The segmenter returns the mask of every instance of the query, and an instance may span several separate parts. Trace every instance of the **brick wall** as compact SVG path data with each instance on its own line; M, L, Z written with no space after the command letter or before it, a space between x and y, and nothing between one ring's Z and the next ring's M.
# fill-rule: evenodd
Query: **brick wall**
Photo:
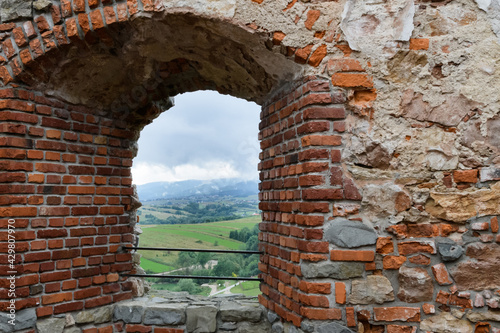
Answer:
M260 207L263 212L263 222L260 226L260 248L267 253L262 256L260 267L265 282L261 286L262 294L260 298L261 303L298 327L303 318L325 320L342 319L342 312L328 296L334 291L330 283L311 282L303 278L300 263L304 261L316 262L326 260L350 260L373 261L373 251L343 252L330 252L329 245L323 238L323 225L332 215L335 203L361 200L359 193L348 178L344 177L340 162L343 141L346 94L343 89L332 89L330 82L311 77L296 87L277 96L273 102L263 107L259 136L261 140L260 187Z
M0 179L0 226L2 230L0 281L2 289L0 310L5 311L10 299L7 294L9 265L7 253L7 228L9 219L15 219L16 254L15 258L17 309L36 307L37 317L42 317L96 307L132 297L130 284L119 277L119 273L132 271L131 254L121 252L119 247L132 244L134 239L129 213L133 193L130 169L132 162L132 152L129 148L133 132L126 130L119 122L100 116L96 110L73 106L46 97L22 86L0 89L0 132L0 169L2 175Z

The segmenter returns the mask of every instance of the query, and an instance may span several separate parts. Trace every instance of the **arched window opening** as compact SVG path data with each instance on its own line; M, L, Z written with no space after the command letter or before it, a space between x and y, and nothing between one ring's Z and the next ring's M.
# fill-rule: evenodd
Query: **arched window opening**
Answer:
M143 205L138 211L141 232L139 247L228 250L258 250L258 224L261 220L258 204L258 173L257 166L259 159L258 129L260 108L257 104L209 91L181 94L175 98L175 106L162 114L142 131L138 142L139 148L132 170L134 182ZM212 280L147 278L153 290L187 291L192 294L213 295L221 293L242 293L253 297L260 293L258 281L219 280L219 276L242 277L257 277L259 256L255 254L238 254L140 250L142 268L147 275L171 275L214 276Z

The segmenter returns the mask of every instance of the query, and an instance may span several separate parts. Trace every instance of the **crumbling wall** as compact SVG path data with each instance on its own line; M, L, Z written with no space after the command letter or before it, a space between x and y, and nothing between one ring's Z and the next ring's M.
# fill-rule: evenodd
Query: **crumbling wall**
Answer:
M119 245L131 243L134 218L130 183L120 182L129 175L106 175L106 184L98 184L99 153L93 150L77 152L76 160L64 160L62 155L71 155L72 135L84 147L104 145L129 151L120 157L128 161L134 154L134 143L141 128L170 105L170 95L207 88L255 101L263 106L261 127L261 208L263 212L260 238L262 279L260 302L282 319L273 323L273 331L340 332L496 332L500 330L498 305L500 254L498 218L500 211L499 105L500 69L499 0L392 1L246 0L207 1L99 0L4 0L0 5L0 62L2 139L2 177L1 227L7 231L9 217L21 221L17 263L33 271L22 273L18 308L36 308L38 317L51 316L56 307L72 311L68 304L76 303L76 292L92 304L94 287L104 293L104 286L91 287L77 277L74 293L61 292L61 297L46 307L38 303L73 281L61 272L70 269L73 276L81 259L53 258L54 253L73 253L62 234L92 222L93 231L111 210L76 218L65 202L73 193L45 193L43 188L66 188L63 178L94 182L95 188L126 189L121 202L110 198L118 193L105 194L105 200L124 208L118 212L124 227ZM61 109L75 113L88 112L87 118L67 119ZM118 126L116 132L92 133L93 126L107 127ZM96 244L79 244L78 256L97 248ZM129 164L119 166L111 155L106 161L115 170L128 170ZM69 167L78 164L90 174L75 174ZM53 281L37 281L48 274L63 274ZM128 296L132 287L123 279L119 283ZM43 250L51 254L31 263ZM85 259L86 270L97 262ZM106 245L106 253L118 250L114 246ZM7 276L7 262L3 261L2 274ZM83 193L94 200L100 193ZM131 263L124 254L111 254ZM59 230L53 236L42 228ZM54 248L37 248L41 242Z

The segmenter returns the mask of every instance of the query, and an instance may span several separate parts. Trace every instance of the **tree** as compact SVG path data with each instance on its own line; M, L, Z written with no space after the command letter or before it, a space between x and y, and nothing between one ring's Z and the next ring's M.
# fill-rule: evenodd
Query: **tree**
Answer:
M209 260L210 258L210 253L206 252L199 252L197 256L198 263L202 266L202 269Z
M194 283L195 282L191 279L181 279L178 284L177 287L179 290L180 291L185 291L189 293L190 294L195 294L200 292L200 289L198 285Z
M251 251L257 251L258 249L258 247L259 241L257 236L253 235L247 241L245 246L246 250Z
M197 259L197 254L193 252L180 252L178 257L177 262L180 267L188 267L196 264L198 260Z

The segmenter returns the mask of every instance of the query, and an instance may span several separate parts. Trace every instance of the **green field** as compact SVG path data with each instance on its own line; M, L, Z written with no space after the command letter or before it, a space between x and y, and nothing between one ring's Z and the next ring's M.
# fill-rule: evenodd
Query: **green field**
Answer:
M170 271L174 269L174 267L170 266L160 263L152 261L146 258L142 257L141 260L141 267L146 271L153 273L159 273L166 272Z
M162 290L175 291L179 291L178 288L178 283L167 283L161 282L163 283L154 283L152 286L153 291L150 293L154 295L154 290ZM210 288L208 287L201 287L199 288L203 291L197 294L205 296L209 296L210 292Z
M229 238L229 233L234 230L239 230L245 227L251 229L262 220L259 215L249 217L235 220L218 222L194 224L156 225L141 225L143 232L140 236L139 246L150 247L191 248L210 249L239 249L245 244ZM176 262L178 256L178 252L147 251L142 250L138 252L142 255L141 262L141 267L147 271L156 273L160 273L164 267L168 271L175 268L179 268Z
M242 282L240 285L236 286L230 290L232 292L230 293L239 294L243 294L247 296L257 296L261 293L259 287L260 283L257 281L245 281L247 282Z

